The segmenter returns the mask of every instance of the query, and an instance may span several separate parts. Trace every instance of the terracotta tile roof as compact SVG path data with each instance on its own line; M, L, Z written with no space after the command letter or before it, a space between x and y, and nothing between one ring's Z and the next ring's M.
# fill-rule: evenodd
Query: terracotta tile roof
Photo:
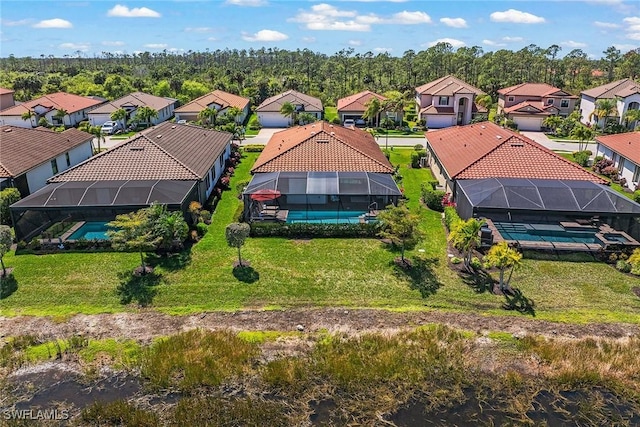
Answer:
M488 110L487 108L476 103L475 102L472 106L472 112L477 113L477 112L481 113L485 113L489 111Z
M499 88L498 93L507 96L529 96L538 98L547 97L556 97L554 96L565 98L578 98L577 96L569 94L569 93L558 88L545 83L523 83L509 87L500 89Z
M19 105L7 108L7 109L0 111L0 115L5 116L17 116L21 115L26 111L30 110L39 105L54 110L58 110L65 109L68 113L72 113L97 106L103 103L103 100L61 92L57 93L49 94L33 100L27 101Z
M451 75L448 75L420 86L415 89L420 94L426 94L434 96L452 96L458 93L474 94L479 95L484 93L483 91Z
M505 114L516 113L520 113L528 115L549 115L554 114L558 112L557 108L552 105L547 105L541 101L524 101L520 103L504 109Z
M337 111L364 111L367 109L366 105L369 100L373 97L377 97L381 101L385 101L387 98L383 96L367 90L344 98L339 99L337 102Z
M217 104L222 109L233 107L244 109L249 104L250 99L219 90L216 90L208 94L202 96L174 110L177 113L198 113L213 104Z
M465 126L448 128L425 133L428 143L451 179L472 179L496 177L506 177L540 179L586 180L598 183L606 183L602 179L529 139L521 135L490 122L484 122Z
M454 115L455 113L453 107L443 107L434 105L430 105L420 110L420 114L427 114L450 115Z
M0 95L9 94L14 93L14 90L9 89L1 87L0 88Z
M68 129L63 132L53 132L47 129L30 129L6 125L0 127L0 167L4 172L0 171L2 177L15 177L72 149L92 139L92 135L73 128Z
M640 132L629 132L627 133L615 134L595 137L597 142L609 148L640 166Z
M92 110L89 114L102 114L111 113L125 106L132 106L136 108L143 106L147 106L157 111L167 107L175 103L176 99L160 97L140 92L135 92L120 98L106 103Z
M371 134L359 129L347 128L322 121L311 125L299 126L275 133L270 140L252 168L252 173L285 171L300 172L360 172L393 173L394 169L384 155Z
M284 103L289 102L295 105L304 105L304 111L323 111L322 101L320 99L292 90L290 90L266 99L257 107L256 111L265 112L279 112Z
M212 167L231 141L232 134L206 129L196 126L165 122L140 133L111 149L91 158L75 167L63 172L50 180L50 182L108 180L141 180L150 179L173 180L186 180L203 179L208 171Z
M597 99L612 99L618 97L625 97L631 94L636 93L640 90L640 84L626 77L625 79L619 80L587 90L581 92L581 94Z

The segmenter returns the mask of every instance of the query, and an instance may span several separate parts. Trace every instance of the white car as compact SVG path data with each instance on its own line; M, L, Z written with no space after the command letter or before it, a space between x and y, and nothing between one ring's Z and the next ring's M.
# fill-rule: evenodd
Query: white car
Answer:
M354 127L355 125L355 121L352 119L345 119L343 125L345 127Z
M107 121L102 125L101 130L102 133L107 135L111 135L115 133L119 130L120 130L120 126L118 122L112 121Z

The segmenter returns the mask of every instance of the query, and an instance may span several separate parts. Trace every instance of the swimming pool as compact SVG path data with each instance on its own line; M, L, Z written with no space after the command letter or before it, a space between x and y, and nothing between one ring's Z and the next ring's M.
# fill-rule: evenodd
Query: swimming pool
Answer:
M108 237L106 233L108 229L107 222L85 222L82 226L73 232L66 240L76 240L80 239L93 240L108 240Z
M602 244L600 240L596 238L596 230L588 231L583 230L579 231L567 230L559 224L532 224L522 223L494 222L493 224L505 240L524 241L570 242L579 243L593 243Z
M360 223L360 216L367 214L367 211L296 211L289 210L286 222L289 223L325 223L329 224L346 223Z

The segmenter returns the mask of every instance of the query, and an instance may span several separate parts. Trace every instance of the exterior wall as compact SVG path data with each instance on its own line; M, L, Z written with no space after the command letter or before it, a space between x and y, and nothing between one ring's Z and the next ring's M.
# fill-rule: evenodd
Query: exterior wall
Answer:
M221 161L220 157L216 159L215 163L211 166L208 172L208 177L206 176L198 183L198 196L200 203L204 204L208 199L212 192L216 184L221 177L224 171L227 159L230 157L231 151L231 143L229 142L221 155Z
M463 113L463 119L460 125L466 125L470 123L472 118L472 110L474 102L475 95L471 94L466 94L464 95L455 95L453 98L454 106L453 104L454 111L456 115L460 113L459 108L459 103L461 99L466 99ZM457 124L457 115L456 118L456 122L453 124Z
M614 161L614 166L619 169L620 177L626 179L628 187L633 190L640 189L640 181L633 181L634 175L636 171L636 168L640 169L640 165L637 164L628 159L621 156L609 148L598 143L596 149L595 156L601 156ZM623 167L620 169L621 161L623 161Z
M442 186L444 191L453 194L454 182L450 180L446 171L440 164L437 158L433 152L427 140L427 164L431 170L434 177L438 182L440 186Z
M76 165L92 156L92 144L90 139L84 143L68 151L70 164L68 166L65 153L62 153L55 158L58 166L58 173L62 172ZM38 190L46 185L46 181L54 175L50 158L50 160L37 166L26 172L26 177L30 194Z
M63 118L63 124L67 127L73 127L78 125L82 121L88 118L87 114L93 107L81 110L67 115ZM54 109L47 112L44 116L49 123L55 124L54 117L58 110ZM35 112L38 112L37 108Z
M595 109L595 99L587 96L583 94L580 101L580 109L581 119L582 123L589 125L594 125L595 121L591 116L591 115Z
M640 103L640 94L634 94L632 95L627 97L623 99L618 101L617 106L618 110L620 113L620 124L624 123L624 117L626 113L628 110L629 105L634 102L639 103Z
M24 120L19 116L0 116L0 125L9 125L17 127L26 128L32 128L37 126L33 117L31 120Z
M418 110L419 110L430 105L432 105L432 95L428 94L421 94L417 93L416 96L416 101Z
M15 104L13 93L6 93L1 95L0 96L0 110L1 110L14 106Z
M175 117L176 121L182 120L193 121L197 121L198 119L198 113L176 113Z

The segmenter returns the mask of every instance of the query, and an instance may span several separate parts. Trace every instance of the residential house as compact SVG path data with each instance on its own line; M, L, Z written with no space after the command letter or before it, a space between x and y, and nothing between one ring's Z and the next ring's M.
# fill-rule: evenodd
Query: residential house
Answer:
M613 161L616 168L618 169L620 177L625 179L628 187L635 190L640 190L640 132L630 132L624 133L600 136L596 137L597 146L596 149L596 156L602 156Z
M451 75L447 75L434 81L427 83L416 88L415 93L416 107L419 121L426 124L429 129L436 129L459 125L467 125L479 113L487 113L486 108L480 106L475 103L476 97L485 94L481 90Z
M580 109L583 123L603 128L605 117L598 117L595 113L598 101L606 99L614 101L617 109L608 117L621 124L625 124L625 115L628 110L636 110L640 109L640 84L632 79L626 78L581 92Z
M30 129L6 125L0 127L0 188L11 187L17 188L24 197L44 187L49 178L74 166L92 157L92 143L93 135L71 128L61 132L57 132L44 128Z
M638 245L627 233L640 234L640 225L634 221L640 214L640 205L611 189L605 180L522 135L488 121L460 127L454 127L425 133L427 150L427 162L442 188L451 195L461 218L485 217L495 239L510 240L522 247L550 250L577 250L596 251L612 243L626 242L633 245Z
M323 105L320 99L304 94L294 90L289 90L285 92L266 99L256 109L258 119L262 127L273 128L283 128L293 124L293 117L289 116L284 116L280 111L282 107L285 103L291 103L294 107L296 117L301 113L305 113L310 114L318 120L322 119L323 113Z
M176 121L182 120L191 121L197 121L200 112L208 108L213 108L217 110L219 114L225 114L229 108L235 107L240 109L241 113L236 119L237 122L244 123L250 112L249 108L250 104L250 99L246 98L220 90L216 90L208 94L202 96L174 110Z
M383 96L368 90L337 100L337 108L338 116L343 124L345 120L353 120L357 123L362 120L370 100L375 97L380 101L381 105L388 99ZM401 122L403 117L403 110L393 111L387 111L381 109L376 118L369 118L368 122L372 125L377 125L381 122L383 117L391 118L394 122Z
M73 127L78 125L81 121L86 120L89 112L106 101L103 98L82 96L61 92L50 94L4 109L0 111L0 125L10 125L18 127L29 128L37 127L40 119L45 118L48 123L58 126L63 125L67 127ZM57 117L58 111L66 111L67 114L61 118ZM30 119L23 119L24 114L31 114Z
M17 240L28 239L53 223L63 220L82 221L107 221L113 219L117 214L130 212L148 206L154 202L166 204L169 210L181 210L189 218L188 208L191 201L206 202L224 171L231 151L232 134L190 125L165 122L134 135L121 144L51 178L46 186L39 191L11 206ZM26 219L35 217L40 219L35 223Z
M505 115L509 119L513 120L521 131L541 131L543 127L543 120L550 115L557 115L565 117L575 110L579 97L545 83L523 83L498 90L498 102L497 113Z
M311 124L298 126L274 133L252 168L252 180L244 191L245 217L250 220L263 220L267 219L291 222L359 222L379 209L397 201L401 194L392 177L394 170L370 133L356 128L347 128L322 121Z
M6 109L15 105L14 95L14 91L12 90L0 87L0 111Z
M151 124L156 125L173 117L175 106L178 100L171 98L160 97L140 92L135 92L120 98L103 104L88 113L89 122L93 126L100 126L106 122L111 120L111 114L120 109L124 109L127 113L126 123L121 123L123 129L130 120L135 118L137 110L141 107L146 106L158 112L158 117L151 119Z

